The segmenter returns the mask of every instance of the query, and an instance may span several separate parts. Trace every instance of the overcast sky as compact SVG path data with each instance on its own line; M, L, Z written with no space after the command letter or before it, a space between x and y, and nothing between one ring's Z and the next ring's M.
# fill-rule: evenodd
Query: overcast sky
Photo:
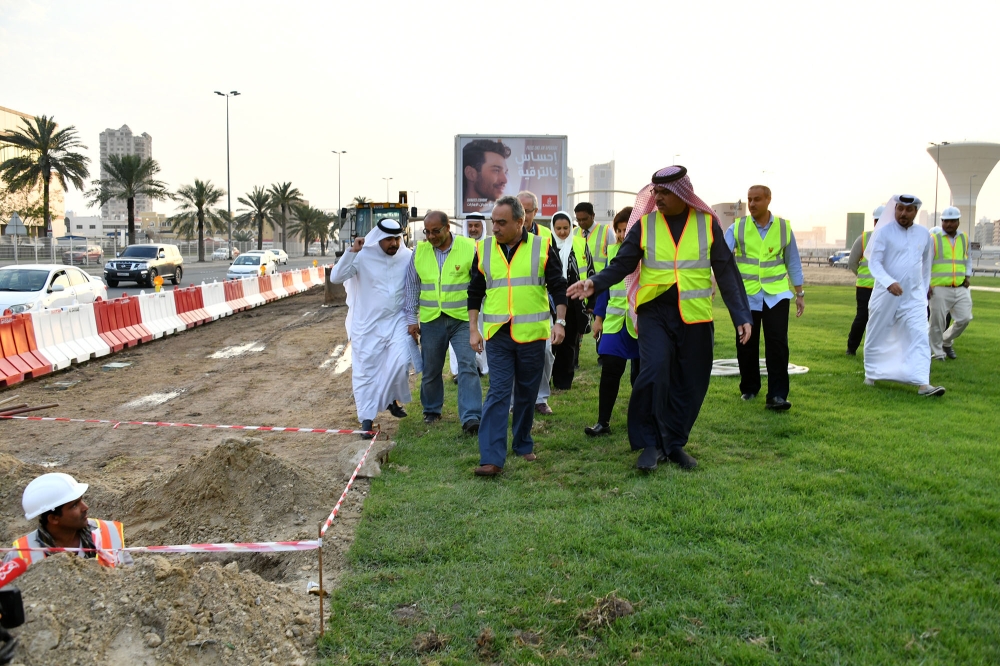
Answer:
M1000 141L1000 92L995 34L1000 22L1000 3L983 1L831 2L453 2L229 2L172 0L167 2L0 0L0 105L77 126L98 174L98 134L124 124L153 136L153 154L171 188L202 178L226 186L225 101L212 91L239 90L230 107L233 199L255 185L290 180L318 208L338 205L337 160L330 150L343 150L342 201L361 194L381 201L388 176L393 190L410 189L419 207L454 208L454 134L568 134L569 165L584 179L589 165L616 159L616 187L635 191L675 158L688 167L697 192L710 203L745 199L747 185L763 180L775 191L771 208L802 228L825 224L830 242L843 236L847 211L870 212L896 192L915 193L933 210L935 165L925 151L928 141ZM977 216L1000 217L1000 177L994 172L980 194ZM83 196L72 191L66 208L85 209ZM939 209L948 204L949 191L942 177Z

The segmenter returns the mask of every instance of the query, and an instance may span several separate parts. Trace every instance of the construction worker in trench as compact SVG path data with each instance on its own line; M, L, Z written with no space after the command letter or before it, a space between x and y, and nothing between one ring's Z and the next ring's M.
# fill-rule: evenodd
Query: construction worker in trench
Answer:
M89 486L77 482L72 476L62 473L47 473L36 478L27 485L22 496L22 505L27 520L38 518L38 529L14 541L13 547L18 550L9 551L4 558L4 562L20 557L30 565L40 561L50 554L43 549L58 549L73 553L85 558L97 558L101 565L111 567L134 564L130 554L122 550L124 546L123 527L120 522L88 518L89 507L82 498Z

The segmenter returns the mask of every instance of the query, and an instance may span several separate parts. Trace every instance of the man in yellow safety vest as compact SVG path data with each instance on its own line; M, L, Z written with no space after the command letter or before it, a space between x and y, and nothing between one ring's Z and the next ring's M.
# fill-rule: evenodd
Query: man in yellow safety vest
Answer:
M951 206L942 211L941 221L942 233L932 235L934 250L930 285L930 317L929 338L933 360L954 359L958 356L953 347L954 342L964 331L972 319L972 301L969 289L969 279L972 275L969 238L964 232L958 231L960 220L959 208ZM947 326L946 321L949 314L953 317L951 325Z
M71 552L85 558L96 558L101 565L110 567L133 564L131 556L122 550L125 546L122 523L88 518L88 507L82 498L89 486L78 482L71 476L61 473L47 473L32 480L25 489L22 498L22 506L27 520L38 518L38 529L15 540L12 547L18 550L8 552L4 558L5 563L14 558L20 558L31 564L39 562L53 552Z
M475 243L467 237L452 235L448 215L441 211L429 211L423 221L425 241L419 242L411 257L406 276L404 307L408 333L420 342L422 364L421 399L425 423L430 424L441 419L444 397L442 373L446 353L451 343L458 360L458 414L464 432L471 435L478 433L482 406L482 391L474 352L464 341L468 323L467 293L475 252Z
M512 390L513 396L512 452L528 461L535 461L534 444L531 434L535 402L543 370L546 341L559 345L565 336L566 297L566 280L563 276L559 255L548 239L529 233L524 226L525 215L523 205L515 196L500 197L491 213L493 236L479 241L468 293L470 346L477 352L486 349L491 365L490 383L484 405L479 435L480 465L474 470L477 476L495 476L501 472L507 455L507 428ZM556 308L556 321L551 320L550 297ZM483 322L483 334L478 329L480 317Z
M848 260L848 267L856 276L856 314L848 337L846 355L855 356L856 352L862 341L868 321L868 308L875 282L868 266L868 260L863 256L873 231L865 231L854 242ZM875 209L873 214L875 226L885 207L880 206Z
M568 296L580 299L611 289L625 278L629 301L636 314L641 368L634 384L628 412L629 438L632 449L641 451L635 466L642 471L655 470L659 462L668 459L686 470L697 466L697 461L683 450L708 389L713 361L714 328L712 310L712 272L743 345L751 338L752 319L746 294L731 250L727 247L715 212L694 193L686 168L672 165L654 173L651 183L638 193L625 238L607 267L592 278L570 286Z
M788 362L789 358L788 335L789 304L794 291L797 318L804 313L803 277L800 258L791 225L786 219L774 216L769 210L772 191L765 185L753 185L748 192L748 209L751 215L738 219L725 231L726 242L734 252L753 315L753 333L747 345L737 345L737 354L741 377L740 388L742 400L753 400L761 389L760 356L760 333L763 328L768 387L765 407L770 410L787 411L792 405L787 399L789 391Z

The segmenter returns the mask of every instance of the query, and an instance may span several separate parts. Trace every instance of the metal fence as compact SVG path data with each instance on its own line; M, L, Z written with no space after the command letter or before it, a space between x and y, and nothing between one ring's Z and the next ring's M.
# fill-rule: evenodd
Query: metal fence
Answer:
M19 237L15 246L14 236L0 236L0 263L61 263L68 264L72 261L78 265L100 265L114 257L125 247L113 237L108 238L77 240L59 240L54 237L41 238ZM157 242L176 245L186 260L198 260L198 240L191 241L170 239ZM204 243L206 260L212 260L213 253L218 249L225 250L227 244L221 240L206 239ZM305 256L305 251L301 242L288 243L287 252L290 258ZM233 246L241 252L257 249L256 241L234 242ZM307 252L311 256L320 256L319 243L314 243ZM280 249L280 244L264 242L263 249ZM340 246L331 242L327 248L327 255L331 253ZM99 258L96 253L87 253L88 248L101 248ZM74 253L83 253L74 258Z

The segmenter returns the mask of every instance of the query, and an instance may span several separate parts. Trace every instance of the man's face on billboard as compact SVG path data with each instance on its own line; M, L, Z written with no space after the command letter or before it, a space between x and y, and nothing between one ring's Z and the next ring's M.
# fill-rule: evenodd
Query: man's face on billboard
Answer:
M507 169L506 162L503 156L497 153L487 152L485 156L485 161L478 173L473 167L466 167L465 172L466 179L471 180L477 196L493 202L502 196L507 183Z

